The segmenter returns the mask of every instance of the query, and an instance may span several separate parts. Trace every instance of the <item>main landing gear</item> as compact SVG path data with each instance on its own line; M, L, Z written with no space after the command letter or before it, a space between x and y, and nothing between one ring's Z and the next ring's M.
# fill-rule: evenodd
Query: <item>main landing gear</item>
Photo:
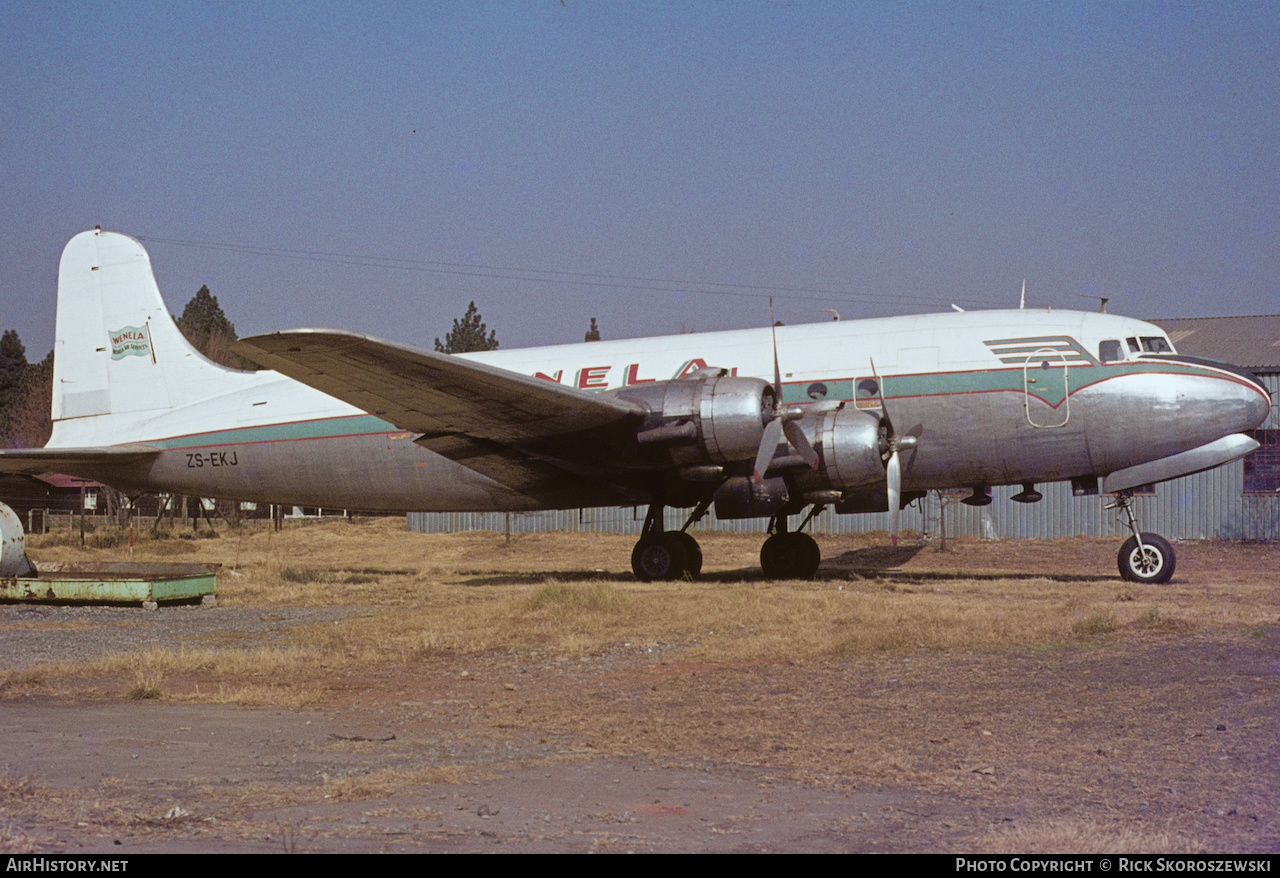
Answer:
M1170 543L1157 534L1140 532L1132 507L1133 492L1124 491L1116 495L1115 502L1107 508L1119 508L1121 520L1125 522L1132 534L1123 544L1117 558L1119 572L1123 579L1134 582L1152 584L1162 584L1170 581L1176 566L1175 553Z
M808 534L802 532L803 527L824 507L817 504L796 531L788 531L788 516L780 512L773 517L768 528L770 535L762 546L760 556L763 571L767 579L810 579L815 575L821 560L821 552L815 540Z
M702 567L702 551L696 540L686 530L705 515L710 505L709 501L698 505L680 531L662 531L663 505L655 503L650 506L640 538L633 549L631 559L634 575L642 582L697 579ZM815 540L801 529L825 507L817 504L795 531L788 531L788 516L780 513L771 518L768 537L762 546L760 557L765 576L770 579L810 579L815 575L821 560L820 550Z
M643 527L641 537L633 549L631 560L634 574L641 582L695 579L700 574L703 559L701 548L694 537L687 533L687 528L705 515L710 503L699 505L680 531L662 531L663 505L657 503L651 504Z

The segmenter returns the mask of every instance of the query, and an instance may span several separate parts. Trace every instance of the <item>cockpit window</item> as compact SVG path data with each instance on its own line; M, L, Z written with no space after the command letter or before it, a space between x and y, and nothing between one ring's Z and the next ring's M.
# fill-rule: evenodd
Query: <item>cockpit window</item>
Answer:
M1143 351L1151 353L1174 353L1173 349L1167 341L1162 337L1141 337Z
M1099 346L1099 358L1101 362L1106 363L1124 361L1125 355L1120 340L1103 340Z
M1135 353L1139 353L1141 350L1137 337L1127 337L1127 342L1130 352Z

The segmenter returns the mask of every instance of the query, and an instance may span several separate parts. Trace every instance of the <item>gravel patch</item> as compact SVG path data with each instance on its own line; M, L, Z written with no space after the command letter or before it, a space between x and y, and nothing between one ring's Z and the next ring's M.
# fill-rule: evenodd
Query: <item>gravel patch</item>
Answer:
M22 670L41 664L90 661L115 653L186 647L213 647L230 644L239 649L278 640L292 629L313 623L332 622L355 616L366 610L358 607L290 608L213 607L190 605L164 606L152 612L136 607L10 604L0 606L0 670ZM69 632L75 636L50 636L56 632Z

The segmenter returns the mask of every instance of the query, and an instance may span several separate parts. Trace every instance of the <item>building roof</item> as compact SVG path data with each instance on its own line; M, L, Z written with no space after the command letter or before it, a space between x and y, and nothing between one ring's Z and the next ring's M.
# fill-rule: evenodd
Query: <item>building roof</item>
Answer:
M1280 371L1280 314L1238 317L1154 319L1149 321L1165 330L1179 353L1227 362L1242 367L1264 371Z
M55 488L64 489L79 489L82 485L89 489L98 489L104 487L103 484L89 479L57 473L42 473L32 477Z

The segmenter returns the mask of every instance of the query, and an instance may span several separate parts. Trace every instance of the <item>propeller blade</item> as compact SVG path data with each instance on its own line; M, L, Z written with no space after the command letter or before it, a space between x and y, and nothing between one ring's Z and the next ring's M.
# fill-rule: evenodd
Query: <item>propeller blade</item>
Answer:
M774 318L773 303L771 295L769 298L770 316L774 369L774 376L775 406L781 409L782 403L782 390L780 369L777 349L776 334L776 322Z
M808 440L803 429L797 420L785 420L783 430L788 441L795 450L809 465L814 470L818 469L819 459L817 453Z
M884 385L883 380L876 371L873 358L870 361L871 370L875 379L878 394L883 418L887 426L890 439L894 437L894 431L892 421L890 417L884 395Z
M895 448L891 453L886 467L890 539L892 546L897 546L898 541L900 513L901 475L899 455Z
M757 483L761 482L770 462L774 456L781 441L783 430L783 423L781 419L775 417L765 427L753 471L753 480Z

